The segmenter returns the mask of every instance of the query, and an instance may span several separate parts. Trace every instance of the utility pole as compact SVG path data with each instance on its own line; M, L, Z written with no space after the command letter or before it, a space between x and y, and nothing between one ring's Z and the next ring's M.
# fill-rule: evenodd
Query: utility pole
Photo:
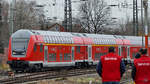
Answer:
M138 15L137 4L137 0L133 0L133 33L136 37L138 34Z
M145 36L145 48L149 49L148 48L148 2L147 4L148 0L143 0L144 14L145 18L144 16L144 22Z
M143 15L143 0L141 0L141 20L142 26L141 24L142 32L142 47L144 47L144 28Z
M1 0L0 1L0 26L2 23L2 4Z
M2 24L3 26L2 21L2 1L0 0L0 38L2 38ZM2 39L0 39L0 53L4 53L4 48Z
M10 23L9 28L10 26L11 34L9 35L13 34L14 28L14 12L16 0L12 0L12 3L10 5L10 9L9 7L10 13L9 12L10 17L9 15L10 19Z
M67 32L72 32L72 7L71 0L65 0L65 4L64 13L64 27Z

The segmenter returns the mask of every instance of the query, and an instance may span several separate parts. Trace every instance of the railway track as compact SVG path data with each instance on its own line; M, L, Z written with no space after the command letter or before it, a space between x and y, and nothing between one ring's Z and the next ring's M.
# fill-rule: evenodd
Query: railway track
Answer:
M126 68L126 72L125 72L123 77L121 81L120 80L120 84L134 84L132 79L131 76L131 67L129 66L127 67Z
M129 80L124 80L119 83L121 84L134 84L132 80L133 79L127 79Z
M96 73L96 72L95 68L87 68L89 69L85 68L87 69L68 69L70 70L65 69L57 71L51 71L39 72L33 73L17 74L16 76L8 78L0 79L0 84L8 84L21 83L34 81L46 79L60 78L63 77L78 76L78 75L91 74ZM125 77L127 78L122 78L125 80L121 80L120 84L133 84L131 83L132 81L129 75L131 74L127 75ZM130 71L129 71L125 73L130 73Z
M0 80L0 84L2 83L3 84L7 84L22 83L27 82L40 80L47 79L51 79L55 78L64 77L74 76L88 74L96 73L96 70L94 69L75 69L73 70L68 70L56 71L52 71L40 72L28 74L26 75L27 74L24 75L15 77L14 75L14 77Z

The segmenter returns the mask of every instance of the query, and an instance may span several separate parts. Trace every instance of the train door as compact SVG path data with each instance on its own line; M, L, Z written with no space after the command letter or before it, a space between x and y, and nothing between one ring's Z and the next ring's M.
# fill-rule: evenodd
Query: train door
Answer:
M48 60L48 46L45 46L44 49L44 62L47 62Z
M127 47L123 46L120 46L119 48L118 55L122 56L124 58L128 57L127 56Z
M130 63L131 59L130 61L130 46L127 46L127 63Z
M88 48L88 61L90 61L91 63L92 59L92 52L91 45L89 45Z
M87 46L75 46L75 59L78 61L88 60L88 56L86 55L88 55L87 50Z
M74 61L74 50L75 50L73 45L72 50L72 61Z
M124 59L128 58L127 57L127 47L126 46L122 46L121 51L121 55L123 58Z
M138 52L139 52L140 47L134 46L136 47L130 47L130 58L133 60Z
M81 55L83 56L83 60L88 60L88 46L82 46L81 49Z

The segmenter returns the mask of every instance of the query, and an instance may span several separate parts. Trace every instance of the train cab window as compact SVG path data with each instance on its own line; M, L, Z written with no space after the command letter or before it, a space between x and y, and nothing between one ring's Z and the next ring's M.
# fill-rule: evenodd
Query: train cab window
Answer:
M37 48L36 43L34 46L34 52L36 52Z
M49 61L56 61L56 53L50 53L49 56Z
M43 52L43 45L41 43L40 48L40 52Z
M64 56L64 60L66 61L71 60L71 54L67 53L65 53Z
M80 53L80 46L77 46L76 48L76 52Z

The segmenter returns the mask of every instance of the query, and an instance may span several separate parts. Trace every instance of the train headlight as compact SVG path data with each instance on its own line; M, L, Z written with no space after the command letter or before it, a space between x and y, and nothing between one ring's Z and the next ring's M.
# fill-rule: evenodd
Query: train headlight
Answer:
M13 54L16 54L16 52L13 52Z

